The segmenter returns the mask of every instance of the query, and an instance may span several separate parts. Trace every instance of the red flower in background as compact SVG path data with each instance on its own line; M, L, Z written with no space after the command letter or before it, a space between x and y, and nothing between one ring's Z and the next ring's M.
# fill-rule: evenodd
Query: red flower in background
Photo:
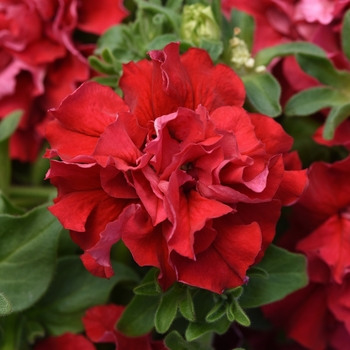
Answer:
M264 307L265 314L276 324L285 328L289 336L297 341L308 349L317 350L325 349L330 345L332 349L341 350L346 349L350 341L350 306L349 302L350 284L350 182L350 157L344 160L333 164L315 163L311 166L309 174L309 186L300 200L294 207L292 230L281 240L283 245L304 253L308 260L308 271L310 282L307 287L274 304Z
M293 141L273 119L262 115L248 113L242 108L245 92L242 82L228 66L220 65L214 66L207 53L199 49L192 49L180 57L178 53L178 44L168 44L164 51L151 51L152 62L144 60L126 65L120 84L124 94L124 101L110 89L94 83L86 83L65 99L57 110L52 111L55 118L47 127L47 137L53 149L47 151L47 157L60 157L62 161L51 161L51 168L47 176L58 189L58 196L50 210L71 233L72 239L84 249L83 262L93 274L109 277L112 273L109 257L110 247L121 238L139 265L157 266L160 270L159 281L165 290L176 280L220 293L225 289L235 287L246 282L246 269L259 261L273 238L281 206L294 203L303 191L306 183L306 173L302 171L296 154L288 154Z
M38 342L35 346L34 350L63 350L61 349L68 350L96 350L95 346L87 339L82 335L67 333L63 334L63 335L55 337L49 337L42 340Z
M68 333L55 337L49 337L38 342L35 346L34 350L95 350L93 343L115 343L115 350L167 350L163 341L153 341L150 334L132 338L124 335L115 328L117 322L121 316L125 308L124 306L110 304L106 305L96 306L88 309L82 319L84 325L86 336Z
M118 331L115 327L125 308L124 306L110 304L90 308L85 314L82 320L88 338L95 343L115 343L116 347L116 350L120 349L137 350L141 349L144 350L166 350L163 341L153 341L150 334L137 337L128 337Z
M90 76L89 68L84 54L85 50L92 51L93 45L83 46L73 40L73 34L76 29L99 35L111 25L119 23L127 14L120 0L105 0L97 4L92 0L84 1L71 0L63 2L55 0L41 1L25 1L1 0L0 6L0 119L16 109L24 109L24 115L17 131L11 139L10 146L10 154L12 158L24 161L35 161L43 136L41 123L45 123L47 109L57 106L62 99Z

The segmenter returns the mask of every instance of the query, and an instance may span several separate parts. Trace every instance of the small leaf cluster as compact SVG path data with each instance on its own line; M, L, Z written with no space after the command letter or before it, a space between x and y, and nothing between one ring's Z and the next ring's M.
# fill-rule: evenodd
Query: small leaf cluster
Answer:
M248 273L250 282L246 285L227 290L220 294L178 283L173 284L167 291L163 292L157 282L157 269L150 269L140 284L134 290L135 295L127 307L117 325L118 330L129 336L138 336L146 334L155 328L156 332L165 335L165 344L172 350L183 349L211 349L207 342L206 345L201 344L201 339L215 334L224 334L234 321L244 327L250 327L250 319L242 308L254 308L280 299L307 284L306 265L304 256L292 253L272 245L267 251L265 256L259 265L251 268Z

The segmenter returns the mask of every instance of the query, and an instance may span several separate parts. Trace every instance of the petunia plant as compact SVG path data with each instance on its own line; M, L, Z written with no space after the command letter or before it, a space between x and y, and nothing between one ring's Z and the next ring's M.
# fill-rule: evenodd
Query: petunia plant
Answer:
M0 6L0 80L3 84L0 93L0 348L6 350L105 349L128 350L265 350L346 350L350 340L349 283L350 216L349 159L350 142L349 69L350 1L242 1L144 0L58 1L4 1Z

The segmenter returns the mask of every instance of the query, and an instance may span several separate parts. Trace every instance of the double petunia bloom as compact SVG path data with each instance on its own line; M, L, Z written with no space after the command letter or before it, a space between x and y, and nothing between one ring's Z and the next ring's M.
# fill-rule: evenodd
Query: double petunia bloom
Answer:
M159 282L164 290L177 281L219 293L247 282L246 272L249 267L260 261L273 238L281 206L294 203L304 190L307 180L305 171L300 170L300 163L296 153L288 153L293 141L273 119L263 115L249 113L242 108L246 94L242 81L229 67L221 64L214 66L208 54L201 49L191 49L180 57L177 43L170 43L163 51L150 51L150 59L125 65L120 83L123 100L110 88L90 82L84 84L62 102L59 108L51 111L55 119L47 126L47 138L51 145L45 156L52 158L59 157L61 161L53 160L47 176L58 189L58 196L50 210L70 232L72 238L84 251L82 261L90 273L106 278L113 274L109 258L111 246L121 238L140 266L154 266L160 269Z

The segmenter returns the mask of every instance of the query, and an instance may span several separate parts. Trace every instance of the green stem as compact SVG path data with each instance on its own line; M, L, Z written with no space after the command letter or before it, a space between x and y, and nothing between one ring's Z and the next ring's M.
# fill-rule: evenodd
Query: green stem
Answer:
M3 350L19 350L18 344L19 342L18 336L21 331L19 325L19 319L18 314L14 313L6 317L5 321L3 324L3 331L4 341L1 348Z
M56 196L57 192L55 188L50 186L11 186L8 190L8 194L12 202L19 207L30 208L43 203L47 202L51 200Z
M48 186L11 186L9 189L9 195L16 198L21 197L32 197L44 199L51 198L55 196L56 194L56 190L54 187Z
M1 142L0 143L0 162L1 166L0 179L0 190L1 190L6 194L8 193L9 185L10 187L11 175L11 161L9 155L9 140L7 139Z

